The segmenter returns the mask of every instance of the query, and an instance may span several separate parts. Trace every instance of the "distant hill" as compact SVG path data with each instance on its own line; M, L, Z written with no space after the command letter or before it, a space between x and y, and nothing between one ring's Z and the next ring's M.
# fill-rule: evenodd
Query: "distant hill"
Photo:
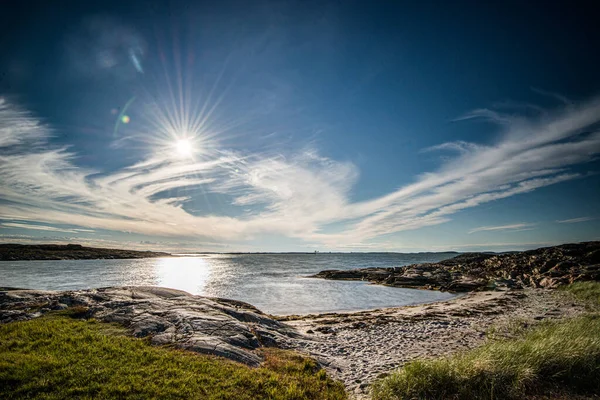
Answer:
M16 244L0 244L0 261L21 260L71 260L94 259L132 259L145 258L168 257L172 255L168 253L147 251L140 251L117 249L113 249L86 247L78 244L69 244L65 245L49 244L30 245Z

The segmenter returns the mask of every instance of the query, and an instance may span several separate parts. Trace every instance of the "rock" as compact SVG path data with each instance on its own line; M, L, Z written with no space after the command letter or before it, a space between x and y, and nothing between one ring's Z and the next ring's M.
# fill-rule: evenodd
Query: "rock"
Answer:
M349 270L329 270L318 273L314 277L329 279L367 280L372 282L391 286L460 292L489 289L493 290L516 289L525 287L540 288L554 288L560 285L577 281L600 280L600 242L596 241L542 248L529 251L498 254L476 253L466 253L438 263L428 263L389 268L369 268Z
M558 285L559 287L559 282L557 279L549 277L544 277L546 278L541 279L539 283L540 286L544 288L556 288Z
M482 279L474 279L466 277L463 277L459 280L457 280L449 284L445 289L451 291L462 292L471 291L483 288L488 283Z
M57 303L53 305L51 309L56 311L61 310L63 310L69 307L65 304L60 303L56 302Z
M107 322L115 322L127 327L134 336L150 338L151 343L159 345L170 344L183 349L224 357L253 366L257 365L262 361L257 350L262 347L277 346L300 337L293 329L282 323L271 319L251 305L231 300L207 298L172 289L153 287L123 287L61 292L48 292L24 290L0 291L0 323L30 319L42 315L46 309L64 309L68 305L82 313L81 317L92 318ZM34 307L43 301L54 306L38 310Z
M321 327L315 328L316 331L326 334L334 334L335 332L336 331L332 328L328 326L325 326Z
M518 283L513 279L508 279L499 278L501 279L496 279L489 282L487 288L492 289L490 290L512 289L521 288L521 285ZM509 275L510 277L510 274L506 274Z

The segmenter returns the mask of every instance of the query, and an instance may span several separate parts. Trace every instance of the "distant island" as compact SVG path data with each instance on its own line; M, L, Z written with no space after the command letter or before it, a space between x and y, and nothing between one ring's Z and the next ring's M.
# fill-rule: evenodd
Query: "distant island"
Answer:
M20 244L0 244L0 261L33 260L69 260L104 259L135 259L144 258L171 257L170 253L147 251L140 251L117 249L87 247L77 244L68 244L64 245L52 244L26 245Z

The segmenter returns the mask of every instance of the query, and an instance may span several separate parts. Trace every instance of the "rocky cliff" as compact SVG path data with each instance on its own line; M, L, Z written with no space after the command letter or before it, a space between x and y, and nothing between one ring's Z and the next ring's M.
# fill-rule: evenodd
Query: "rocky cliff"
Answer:
M600 241L556 246L521 252L500 254L478 253L465 253L453 258L436 263L417 264L390 268L369 268L349 270L328 270L318 273L314 277L329 279L364 280L380 284L401 287L442 290L461 292L484 289L531 287L543 287L550 288L576 281L593 280L600 280Z

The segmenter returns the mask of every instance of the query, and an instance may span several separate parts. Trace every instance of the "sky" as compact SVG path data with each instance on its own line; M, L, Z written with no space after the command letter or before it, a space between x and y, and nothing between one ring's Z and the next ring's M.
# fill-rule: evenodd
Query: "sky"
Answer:
M494 251L519 250L570 242L600 240L600 116L599 31L590 5L559 1L539 6L520 2L274 1L82 1L40 2L24 0L3 11L0 24L0 242L33 243L79 243L93 246L185 252L218 251Z

